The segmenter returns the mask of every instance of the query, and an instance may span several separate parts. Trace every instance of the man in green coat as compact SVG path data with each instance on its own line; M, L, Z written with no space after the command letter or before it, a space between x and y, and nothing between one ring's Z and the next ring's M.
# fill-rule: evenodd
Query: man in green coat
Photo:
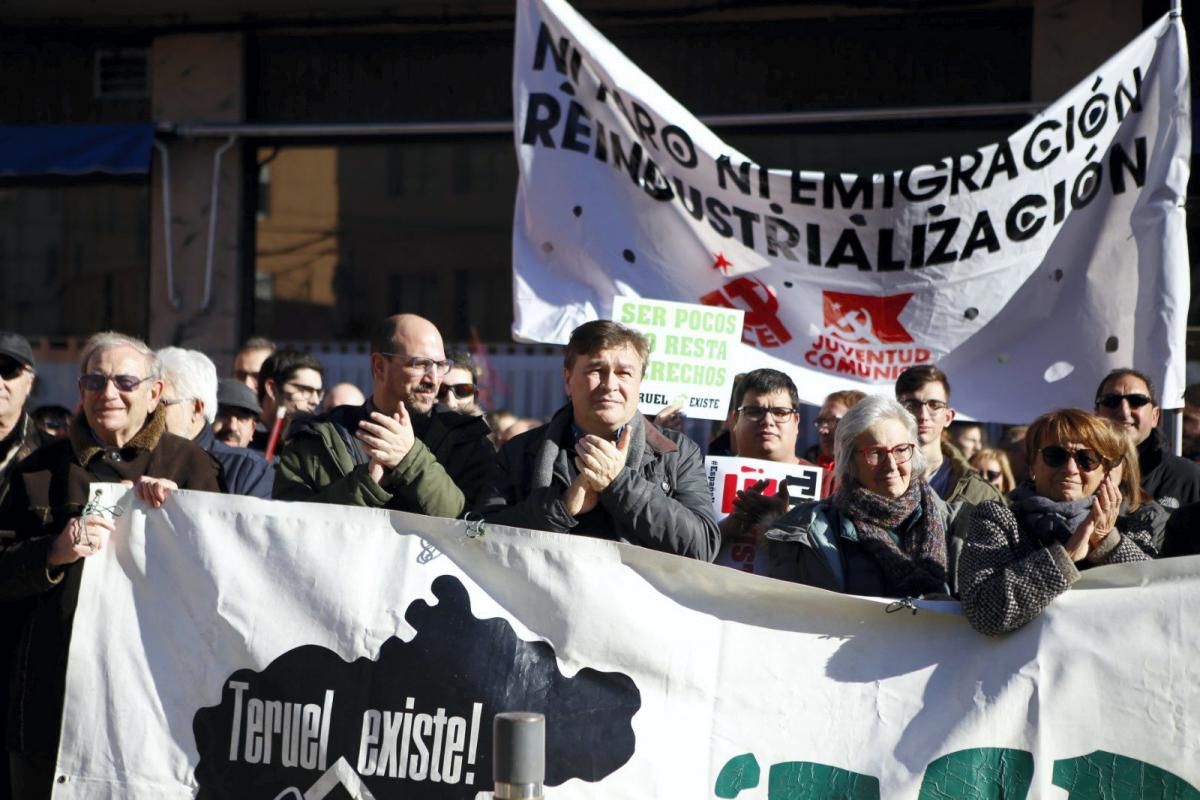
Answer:
M435 403L440 381L450 367L439 330L428 320L413 314L399 314L383 319L371 341L372 396L359 406L339 406L323 416L296 422L280 455L273 494L274 498L393 509L451 518L459 517L479 491L494 455L483 419L452 411Z

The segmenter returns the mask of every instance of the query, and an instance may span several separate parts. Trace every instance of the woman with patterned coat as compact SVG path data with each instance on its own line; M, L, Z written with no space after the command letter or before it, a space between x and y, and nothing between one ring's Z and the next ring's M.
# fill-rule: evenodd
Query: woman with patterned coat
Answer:
M1106 421L1080 410L1066 409L1042 415L1028 429L1025 444L1031 479L1010 494L1011 508L995 501L976 507L958 567L962 604L970 625L985 634L996 635L1012 631L1030 622L1079 578L1080 570L1093 566L1147 560L1153 548L1151 531L1138 525L1138 514L1123 513L1121 485L1126 484L1137 464L1123 463L1127 450L1123 436ZM1136 512L1140 498L1133 496L1126 502L1125 512ZM1119 464L1124 470L1112 474Z

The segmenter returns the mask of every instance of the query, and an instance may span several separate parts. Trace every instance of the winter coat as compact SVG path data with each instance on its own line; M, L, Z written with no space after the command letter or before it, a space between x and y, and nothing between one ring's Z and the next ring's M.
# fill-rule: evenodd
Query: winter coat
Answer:
M164 412L160 406L124 448L105 446L95 440L83 414L76 418L69 438L56 440L36 451L17 466L8 495L0 511L0 600L20 603L26 616L18 646L14 655L11 703L8 719L8 750L55 755L57 748L70 637L85 558L53 570L46 565L52 544L70 519L79 516L87 501L90 482L136 481L144 476L171 479L183 490L222 491L218 463L195 443L166 432Z
M597 507L577 518L569 513L560 498L575 476L573 441L573 408L569 403L556 413L548 424L518 436L504 446L496 458L484 493L474 509L489 521L505 525L617 540L706 561L714 559L720 542L701 450L692 440L672 430L661 430L637 413L630 421L631 435L625 468L600 495Z
M279 457L273 493L276 499L328 503L406 511L432 516L458 518L479 492L494 454L485 420L439 407L428 417L412 416L416 440L410 450L394 469L387 470L379 484L368 474L369 458L354 435L359 425L376 408L370 400L360 406L341 406L320 417L306 419L295 425Z
M774 527L765 534L770 565L768 576L841 593L877 597L888 596L884 573L872 557L859 543L859 537L853 520L845 516L827 499L798 505L776 521ZM950 532L952 522L945 502L934 494L934 500L943 516L944 528ZM903 524L914 524L919 520L911 518ZM946 574L953 575L952 564Z
M271 499L274 476L274 469L259 452L243 447L234 447L217 440L209 423L205 425L193 441L209 453L219 463L226 488L230 494L258 497L264 499Z
M1077 566L1061 543L1044 541L1021 525L1011 509L1001 502L989 502L976 507L959 566L960 594L965 616L975 629L985 634L996 635L1014 630L1028 623L1041 613L1052 600L1067 590L1080 576L1079 570L1092 566L1148 560L1144 547L1149 545L1153 534L1147 529L1134 529L1130 523L1110 534L1101 547L1090 552L1085 561Z
M1200 501L1200 465L1171 453L1165 435L1157 428L1138 446L1139 464L1142 476L1142 488L1170 514L1182 507Z

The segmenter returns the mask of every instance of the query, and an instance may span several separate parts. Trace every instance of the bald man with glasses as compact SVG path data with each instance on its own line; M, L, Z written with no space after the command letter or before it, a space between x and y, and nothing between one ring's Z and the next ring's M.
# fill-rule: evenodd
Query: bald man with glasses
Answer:
M339 406L323 416L301 421L294 426L280 456L273 495L278 499L323 502L407 511L456 519L478 494L494 455L484 419L451 410L437 403L438 388L452 365L446 356L440 331L428 320L413 314L398 314L380 321L371 344L372 395L360 406Z

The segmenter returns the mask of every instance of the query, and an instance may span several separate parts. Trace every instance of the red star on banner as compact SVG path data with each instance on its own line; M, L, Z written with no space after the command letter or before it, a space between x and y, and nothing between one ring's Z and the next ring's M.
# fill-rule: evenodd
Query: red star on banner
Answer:
M731 262L726 259L722 253L715 254L716 259L711 268L719 270L724 274L728 275L728 268L733 266Z

